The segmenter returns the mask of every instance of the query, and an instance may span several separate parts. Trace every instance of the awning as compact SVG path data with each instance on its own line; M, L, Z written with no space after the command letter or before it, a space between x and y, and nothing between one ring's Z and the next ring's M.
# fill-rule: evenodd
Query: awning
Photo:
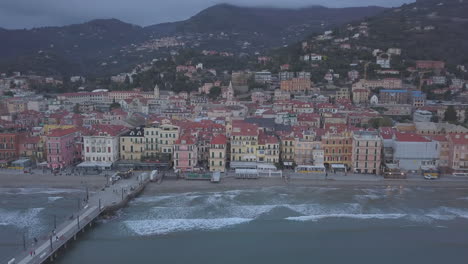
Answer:
M107 168L112 166L112 163L110 162L96 162L87 161L83 162L76 166L79 168Z
M345 165L343 164L331 164L331 167L334 169L346 169Z

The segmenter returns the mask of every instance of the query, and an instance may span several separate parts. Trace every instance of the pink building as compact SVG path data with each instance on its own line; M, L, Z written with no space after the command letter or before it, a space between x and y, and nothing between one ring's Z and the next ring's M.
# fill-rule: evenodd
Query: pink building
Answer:
M449 159L448 163L454 172L468 172L468 134L452 134L448 136L449 148Z
M381 160L383 144L383 140L379 133L375 131L357 131L353 133L352 152L352 168L355 173L376 174L380 174Z
M174 171L192 171L197 165L197 155L198 157L197 148L195 142L189 134L185 134L178 139L175 143L174 148Z
M77 144L77 140L81 142L79 139L80 135L80 131L75 128L71 128L67 129L55 129L49 132L49 133L46 137L46 148L48 167L54 169L67 167L75 163L81 159L81 152L82 144Z

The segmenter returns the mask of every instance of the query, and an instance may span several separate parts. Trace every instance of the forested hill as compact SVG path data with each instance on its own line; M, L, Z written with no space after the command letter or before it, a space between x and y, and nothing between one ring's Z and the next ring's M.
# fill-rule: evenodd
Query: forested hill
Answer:
M378 48L391 47L389 46L403 48L405 57L411 59L432 59L445 60L450 63L455 64L468 64L468 1L458 0L419 0L417 2L384 12L382 15L374 16L368 20L370 31L370 38L363 38L363 44Z
M313 33L380 13L385 8L375 7L343 8L335 8L331 9L317 6L299 9L263 8L243 7L221 4L209 8L184 21L141 27L125 23L116 19L100 19L81 24L58 27L35 28L30 30L12 30L0 29L0 56L2 60L0 64L0 71L15 70L21 71L40 70L39 73L74 74L85 74L94 73L102 69L100 65L104 62L108 65L106 69L111 72L123 70L123 64L128 65L142 62L150 56L157 56L152 54L129 56L123 57L121 51L125 47L128 55L133 45L137 46L152 39L164 37L177 37L185 42L190 46L200 49L223 49L230 52L247 52L262 51L289 44L304 38ZM110 61L115 63L106 62L106 58L114 58ZM220 31L227 34L220 36Z

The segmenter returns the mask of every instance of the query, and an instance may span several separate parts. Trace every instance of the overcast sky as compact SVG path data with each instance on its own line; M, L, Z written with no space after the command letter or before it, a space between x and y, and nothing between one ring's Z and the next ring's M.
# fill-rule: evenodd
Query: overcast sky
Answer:
M58 26L83 22L99 18L116 18L126 22L144 26L165 22L171 22L186 19L207 7L220 3L227 3L246 6L301 7L313 5L323 5L329 7L341 7L374 5L390 7L400 5L404 3L413 2L412 0L223 0L109 0L0 0L0 27L12 29L17 28L28 28L44 26Z

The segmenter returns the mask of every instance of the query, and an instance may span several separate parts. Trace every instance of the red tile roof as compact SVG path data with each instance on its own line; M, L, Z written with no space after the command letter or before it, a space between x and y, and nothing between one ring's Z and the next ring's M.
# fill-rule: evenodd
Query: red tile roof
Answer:
M178 140L176 140L175 144L181 145L179 144L187 145L191 145L195 144L195 141L194 141L192 136L188 134L186 134L182 135ZM183 143L181 142L186 141Z
M464 133L466 134L453 134L449 135L449 141L456 145L467 145L468 143L468 134Z
M393 128L387 127L381 127L380 129L380 133L383 139L392 139L395 132Z
M406 133L396 132L395 135L396 137L396 141L403 142L430 142L432 141L428 138L414 133Z
M217 145L225 145L227 143L227 139L225 135L219 134L221 135L218 135L211 140L210 144Z
M54 129L50 131L49 132L48 137L62 137L70 134L75 133L79 131L77 128L71 128L65 129L57 128L59 129Z
M278 138L276 137L271 135L267 135L263 133L260 133L259 137L258 142L260 145L269 144L278 144L279 142Z

